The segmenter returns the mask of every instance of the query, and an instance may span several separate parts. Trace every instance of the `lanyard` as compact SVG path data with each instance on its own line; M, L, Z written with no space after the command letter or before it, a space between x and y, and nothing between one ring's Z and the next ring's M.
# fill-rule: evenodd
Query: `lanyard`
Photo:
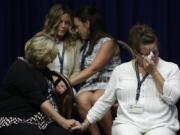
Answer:
M63 70L64 62L64 52L65 54L64 46L63 46L62 50L62 54L61 56L59 51L58 54L58 55L60 66L60 73L63 74Z
M146 73L144 77L143 77L141 81L140 79L138 67L138 63L136 62L135 62L135 67L137 80L137 84L136 97L136 104L138 101L140 96L141 86L142 84L145 80L149 74L150 73Z
M80 66L81 70L83 70L85 66L85 60L88 55L87 47L89 46L89 42L85 42L82 49L81 61Z

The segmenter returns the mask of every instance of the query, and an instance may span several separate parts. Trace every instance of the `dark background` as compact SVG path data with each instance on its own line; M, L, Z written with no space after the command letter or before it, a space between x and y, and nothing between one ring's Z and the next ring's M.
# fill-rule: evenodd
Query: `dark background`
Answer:
M50 6L54 3L61 3L69 7L75 12L80 6L87 5L91 5L95 6L99 10L102 15L106 27L108 32L114 37L124 41L127 41L128 32L132 25L139 23L145 23L149 25L154 28L160 40L160 56L165 60L174 62L180 65L180 59L178 59L180 56L180 0L5 0L0 2L0 40L0 79L1 81L9 67L16 58L18 56L22 56L23 54L24 43L37 32L42 29L44 20Z

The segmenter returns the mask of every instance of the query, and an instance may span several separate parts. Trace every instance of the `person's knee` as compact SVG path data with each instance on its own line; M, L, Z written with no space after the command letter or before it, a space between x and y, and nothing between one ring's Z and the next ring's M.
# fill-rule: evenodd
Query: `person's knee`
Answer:
M92 99L92 104L95 104L99 97L96 95L94 95Z
M117 125L112 127L112 135L143 135L141 133L138 129L138 128L132 125L124 124L119 124Z
M93 92L92 101L93 105L99 98L100 97L103 95L104 91L105 90L97 90L94 94Z
M165 135L176 135L175 131L173 131L170 129L166 127L157 127L159 128L155 128L147 132L145 135L162 135L160 134Z
M79 95L76 99L78 107L82 108L80 109L85 109L91 107L91 99L90 101L91 97L89 95L83 94L84 95Z

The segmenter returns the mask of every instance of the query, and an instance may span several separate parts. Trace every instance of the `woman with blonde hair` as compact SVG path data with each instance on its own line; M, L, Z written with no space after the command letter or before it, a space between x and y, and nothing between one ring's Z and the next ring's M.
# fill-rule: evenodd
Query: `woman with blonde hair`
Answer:
M0 134L5 135L12 135L16 134L21 135L44 135L42 134L51 135L61 134L65 135L69 135L72 133L68 130L79 123L75 119L67 119L58 113L58 108L56 102L54 98L56 95L55 90L52 79L47 78L44 74L44 70L49 70L45 67L51 62L52 62L57 55L58 51L55 45L55 41L49 37L45 36L36 36L31 39L26 43L25 52L25 57L19 57L13 64L10 68L7 74L2 83L0 90Z
M79 57L81 44L80 41L77 40L75 35L72 30L72 16L70 10L68 9L64 6L60 4L56 4L51 7L47 16L44 24L44 28L42 32L40 33L45 33L47 34L56 40L57 44L56 45L59 51L57 56L54 61L50 64L48 65L49 69L50 69L57 72L62 74L69 78L70 76L74 75L79 72Z

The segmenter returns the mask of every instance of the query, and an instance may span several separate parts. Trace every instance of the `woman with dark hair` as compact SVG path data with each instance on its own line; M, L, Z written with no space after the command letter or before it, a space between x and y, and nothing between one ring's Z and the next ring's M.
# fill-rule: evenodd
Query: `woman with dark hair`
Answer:
M129 33L128 43L131 47L134 52L135 59L117 66L114 70L105 92L101 97L90 110L87 115L86 119L81 126L77 126L75 129L85 130L89 125L94 123L102 118L109 109L114 103L116 101L118 101L117 115L113 123L112 131L112 135L176 135L176 133L180 128L178 119L177 115L177 109L175 105L178 100L180 96L180 71L178 66L174 63L165 61L159 57L158 39L153 29L146 25L136 25L132 27Z
M71 78L72 85L82 84L76 98L77 100L79 112L84 119L88 111L101 95L103 94L110 77L112 71L115 67L121 63L119 56L120 51L117 45L113 39L106 33L100 15L96 9L92 7L82 7L74 16L74 23L76 31L79 35L84 44L81 50L80 63L81 68L81 72L77 75ZM112 112L108 111L100 123L106 135L111 135L112 118L111 113ZM92 125L89 129L92 135L99 135L100 131L96 125Z

